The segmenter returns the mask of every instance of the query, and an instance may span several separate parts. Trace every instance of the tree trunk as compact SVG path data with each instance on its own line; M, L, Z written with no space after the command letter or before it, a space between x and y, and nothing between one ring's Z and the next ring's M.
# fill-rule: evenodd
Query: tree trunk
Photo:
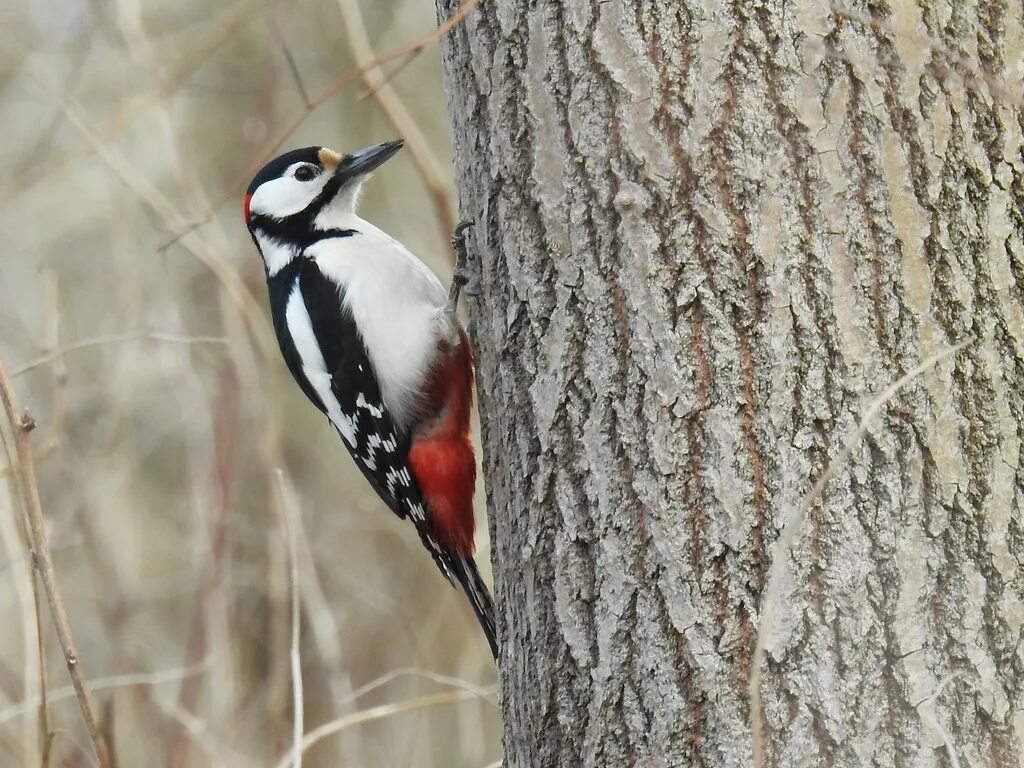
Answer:
M447 38L443 50L462 214L472 219L483 294L471 303L500 633L505 768L564 766L750 766L755 738L748 686L776 539L879 393L942 349L967 344L905 385L857 441L799 527L781 582L760 685L766 765L776 766L1018 766L1024 737L1024 624L1021 430L1024 419L1024 118L1021 111L1022 0L856 6L848 10L815 0L718 4L683 0L486 0ZM447 19L459 4L437 0L439 15Z

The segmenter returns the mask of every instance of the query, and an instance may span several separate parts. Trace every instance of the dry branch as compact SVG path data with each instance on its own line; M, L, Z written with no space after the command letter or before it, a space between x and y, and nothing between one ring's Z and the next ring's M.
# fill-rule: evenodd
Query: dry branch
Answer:
M289 576L289 593L291 616L291 629L289 657L292 683L293 703L293 751L294 757L293 768L302 768L302 740L304 729L304 707L300 647L300 605L298 561L297 526L296 518L300 514L294 490L281 469L277 468L274 473L287 544L287 560Z
M383 54L344 73L323 89L309 98L303 110L274 137L268 141L250 164L239 175L222 196L197 220L176 234L161 248L166 249L199 227L211 221L219 209L236 195L239 191L259 169L301 125L313 112L339 91L362 77L366 72L376 69L382 64L409 55L415 55L440 39L465 19L469 12L482 0L466 0L452 16L436 29L417 39Z
M456 224L456 217L452 205L453 193L450 182L441 169L429 142L393 87L389 83L391 76L386 77L380 68L375 67L365 70L361 76L368 89L367 95L374 100L398 134L406 140L405 146L432 202L440 231L441 239L446 249L450 248L450 236ZM378 58L369 38L357 0L338 0L338 5L344 22L349 43L358 58L371 61Z
M0 361L0 395L14 438L17 460L14 475L16 485L27 515L34 565L43 584L47 600L72 682L76 691L81 711L94 748L95 754L101 768L111 768L107 746L101 733L94 703L77 649L63 599L57 583L38 491L30 435L35 424L30 415L19 407L4 365Z
M406 700L398 703L381 705L323 724L306 734L299 749L304 752L325 738L352 727L411 711L478 698L477 694L469 691L455 690ZM295 759L295 749L293 748L276 763L275 768L286 768Z
M180 57L178 65L151 90L122 100L120 109L97 128L97 136L102 143L111 142L147 110L174 95L207 60L251 20L259 8L282 0L242 0L226 11L222 23L210 22L205 26L215 30L191 50ZM17 174L0 191L0 200L5 206L18 197L32 190L42 183L55 178L72 163L88 157L97 150L93 141L86 141L62 153L47 164L42 170L34 163L26 172Z
M130 332L105 335L84 339L53 350L37 357L11 370L10 376L14 378L34 369L59 359L72 352L96 346L147 339L172 343L187 344L223 344L227 343L226 337L210 335L190 336L141 330Z
M23 541L27 538L27 533L18 534L15 524L20 498L12 483L8 496L10 503L10 515L0 506L0 533L10 557L9 561L11 576L21 616L24 685L26 689L32 680L36 680L41 694L33 706L38 712L36 724L26 721L22 749L28 750L38 731L39 738L44 738L49 729L47 703L45 699L46 674L40 615L41 611L38 581L35 577L35 572L30 561L24 569L21 556L29 554L24 551ZM7 463L4 469L11 473L17 465L4 430L0 430L0 440ZM15 686L7 690L9 695L12 690L16 694L20 693L20 687Z
M94 691L139 686L153 686L175 682L179 682L183 679L202 672L209 668L212 660L209 656L198 664L150 673L131 673L92 679L89 687ZM40 705L42 697L36 695L0 711L0 726L31 711ZM74 687L65 687L47 691L47 698L51 703L74 697L78 694Z

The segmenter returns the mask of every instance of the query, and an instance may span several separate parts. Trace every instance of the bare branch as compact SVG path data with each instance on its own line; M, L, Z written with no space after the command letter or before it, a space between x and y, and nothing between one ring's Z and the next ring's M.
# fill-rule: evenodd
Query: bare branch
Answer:
M59 359L72 352L92 347L143 339L182 344L227 344L227 338L220 336L206 335L190 336L142 330L104 335L83 339L39 356L13 369L10 374L13 379L36 368Z
M310 105L310 97L292 52L285 36L280 26L275 24L271 26L279 40L287 65L302 99L304 106L308 109Z
M389 81L423 49L419 48L408 52L398 68L386 77L379 67L367 68L362 74L362 78L369 89L367 93L374 100L398 134L405 139L408 152L433 204L442 240L447 247L456 219L452 204L453 193L450 182L442 171L427 139ZM343 18L349 43L358 58L371 61L378 58L371 44L357 0L338 0L338 6Z
M200 239L187 237L192 233L193 227L179 237L186 249L211 271L249 324L262 354L268 357L277 357L277 343L269 324L239 276L230 264L211 245ZM157 187L140 175L130 162L119 152L102 143L83 113L74 104L57 97L72 124L94 143L100 157L129 188L171 229L178 229L185 220L177 211L171 202Z
M291 641L289 655L292 681L293 703L293 768L302 768L304 722L303 718L304 708L300 647L300 605L296 518L300 514L294 490L285 475L282 469L277 468L274 473L286 536L287 544L291 610Z
M218 26L211 22L204 27L215 29L206 39L180 58L180 64L152 90L121 100L122 107L114 115L97 128L97 135L101 143L110 142L119 135L136 119L152 107L176 93L188 80L195 71L206 62L213 53L252 20L254 13L262 6L282 0L241 0L225 12L223 22ZM16 175L0 191L0 204L5 204L55 176L73 162L88 157L96 151L96 145L90 141L85 142L59 155L42 170L35 165Z
M364 73L392 60L411 54L416 54L439 40L461 22L481 0L466 0L452 16L436 29L421 37L345 72L322 90L310 98L307 107L299 114L280 132L266 143L262 149L225 192L199 219L177 233L163 248L168 247L195 230L211 221L220 208L236 195L239 191L259 169L301 125L313 112L339 91L362 77Z
M139 686L153 686L177 682L183 679L200 673L208 669L212 662L212 658L208 657L197 664L149 673L135 673L109 676L94 679L89 683L93 691ZM34 696L0 711L0 724L6 723L28 713L40 704L43 696ZM55 702L77 696L75 687L64 687L46 692L49 701Z
M46 526L41 507L29 434L34 424L18 404L4 365L0 361L0 397L14 436L17 459L14 475L16 484L27 514L32 548L35 554L34 563L41 579L70 676L78 697L80 707L100 768L110 768L110 761L106 744L99 728L94 702L74 640L69 620L57 582L47 537Z
M41 692L45 691L46 682L45 663L41 633L39 588L31 562L24 563L25 555L30 555L16 529L15 520L21 505L20 498L12 482L8 496L10 503L10 515L0 506L0 534L9 553L12 579L21 618L23 663L26 688L34 679ZM23 738L24 750L30 750L35 737L44 738L44 734L49 730L48 713L44 697L40 696L34 707L39 707L36 723L26 722ZM0 440L7 463L5 469L9 471L17 465L5 432L0 428ZM29 760L26 755L24 762L28 764ZM23 512L20 520L26 519Z
M398 714L477 698L477 694L467 691L455 690L406 700L396 703L377 706L324 724L306 734L299 749L304 752L322 740L341 731L366 723L387 718ZM294 758L294 747L277 762L275 768L287 768Z

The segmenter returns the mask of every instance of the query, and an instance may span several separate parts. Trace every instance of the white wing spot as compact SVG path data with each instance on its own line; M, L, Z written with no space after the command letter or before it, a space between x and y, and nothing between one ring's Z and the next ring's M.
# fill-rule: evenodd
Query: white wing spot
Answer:
M383 409L368 402L365 398L364 393L360 392L356 401L356 406L367 410L372 415L378 419L383 417Z

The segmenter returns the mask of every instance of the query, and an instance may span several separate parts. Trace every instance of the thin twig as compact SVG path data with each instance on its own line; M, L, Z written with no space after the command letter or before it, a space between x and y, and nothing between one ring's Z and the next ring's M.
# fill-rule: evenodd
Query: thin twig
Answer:
M208 657L198 664L149 673L133 673L96 678L89 682L93 691L139 686L153 686L176 682L207 670L212 662L212 658ZM41 702L42 696L33 696L12 706L0 711L0 725L31 712ZM64 687L46 692L50 703L68 699L77 695L75 687Z
M223 587L228 538L228 524L233 506L232 498L237 455L240 405L238 372L231 363L222 370L216 404L213 434L213 459L210 471L215 496L214 507L207 534L209 550L196 592L186 657L193 664L207 655L210 639L213 607ZM197 675L186 679L179 692L178 707L186 712L195 712L199 703L204 680L203 676ZM174 735L167 751L167 768L184 768L188 763L189 742L179 729Z
M227 339L222 336L205 335L193 336L163 333L144 330L135 331L104 335L83 339L39 356L13 369L10 374L13 379L34 369L59 359L70 353L91 347L143 339L183 344L227 344Z
M828 482L845 463L855 447L866 433L873 419L903 387L944 359L962 350L969 342L964 342L929 357L903 376L873 399L857 427L845 440L840 451L831 461L800 505L790 511L774 548L768 581L766 585L753 655L748 689L753 746L753 763L756 768L763 768L765 751L760 686L768 636L772 629L781 591L787 561L798 531L810 507L821 497Z
M467 691L455 690L406 700L401 702L376 706L324 724L307 733L299 748L302 752L307 750L325 738L352 727L411 711L452 703L469 700L476 698L477 694ZM287 768L294 758L294 747L277 762L275 768Z
M271 24L272 27L279 40L287 65L304 104L308 108L310 105L310 99L309 94L296 61L282 29L278 24Z
M52 733L50 727L47 672L47 667L43 635L42 601L36 572L33 568L32 575L32 589L35 618L36 642L36 651L38 658L39 687L40 693L38 700L38 725L42 768L46 768L49 756L49 746L52 741Z
M920 716L939 734L945 745L951 768L961 768L961 764L955 749L955 743L952 737L948 732L938 721L935 708L938 698L950 682L960 677L960 673L952 673L943 679L934 692L916 706Z
M343 703L349 703L397 679L404 677L417 677L465 691L485 700L497 707L495 702L488 698L494 691L494 687L484 687L476 685L460 678L445 675L417 667L400 667L390 671L356 689Z
M238 753L234 747L219 742L211 732L207 722L174 704L155 698L154 702L157 708L167 717L175 721L193 742L197 744L209 758L208 765L213 766L236 765L251 765L250 760ZM226 755L230 755L231 761L224 760Z
M48 693L48 673L43 641L42 600L34 568L32 574L33 598L36 617L36 632L39 661L39 727L41 743L41 768L48 768L54 736L50 728ZM58 276L51 268L44 271L44 280L46 315L46 332L45 349L50 350L58 348L60 340L60 289ZM56 441L66 412L66 405L64 388L67 380L67 371L62 360L52 367L53 393L53 406L51 410L50 426L43 441L44 445Z
M223 13L224 21L220 23L207 19L201 28L213 30L208 37L179 58L180 64L152 90L130 97L120 99L121 109L97 128L97 135L101 143L109 143L126 130L129 125L153 106L171 97L183 86L198 68L207 62L213 53L252 20L260 7L281 0L242 0ZM96 149L94 142L87 141L58 155L41 170L35 163L25 172L16 174L0 191L0 206L6 207L13 199L30 191L41 183L51 179L73 162L90 156Z
M14 476L27 514L34 556L33 561L41 579L70 676L77 694L81 711L101 768L110 768L109 755L98 724L94 702L74 640L69 620L57 582L47 537L46 526L41 507L35 472L30 434L35 425L27 411L22 411L18 404L4 365L0 361L0 397L13 432L17 457L17 465Z
M184 247L212 272L248 323L263 356L276 358L278 351L272 328L234 267L211 246L196 235L196 242L185 233L181 238ZM169 230L179 229L185 220L162 191L148 180L140 175L134 165L117 150L100 142L92 126L82 111L73 103L58 95L56 96L71 123L88 138L95 143L99 156L130 189L161 219Z
M34 458L37 465L47 458L53 455L59 445L59 440L66 414L66 399L65 390L67 382L67 370L62 364L54 365L52 378L53 384L53 399L47 431L38 448L34 452ZM59 343L59 287L55 273L49 270L44 275L45 279L47 314L47 339L43 350L49 351L56 349ZM9 462L0 468L0 479L8 476L12 473L13 463ZM11 378L17 376L21 370L16 368Z
M38 584L30 560L22 564L20 555L26 553L23 541L28 538L27 533L20 537L16 522L21 504L21 498L12 482L7 497L10 503L10 515L6 514L7 510L0 507L0 534L8 551L11 564L11 574L20 610L22 635L23 669L26 687L35 679L41 690L45 690L45 674L42 668L44 663L39 616ZM44 731L43 718L47 712L43 706L35 723L25 722L24 737L24 750L30 750L35 738ZM0 429L0 443L7 461L7 469L17 465L4 430ZM22 512L20 519L24 525L25 516ZM50 730L47 722L44 730Z
M176 234L160 248L168 248L196 229L210 222L223 205L232 199L270 157L302 124L313 112L339 91L362 77L364 73L392 60L411 54L416 54L439 40L461 22L481 0L466 0L451 17L436 29L421 37L345 72L322 90L311 97L305 108L273 138L268 141L250 164L239 175L220 198L201 216Z
M433 204L442 242L448 247L449 239L456 222L452 201L453 196L450 182L441 169L429 142L393 87L387 83L398 71L386 76L379 67L365 69L361 76L368 89L368 95L373 98L396 132L405 139L407 150ZM369 38L357 0L338 0L338 4L346 30L348 41L358 59L373 60L377 57ZM423 49L421 48L409 52L402 63L403 67Z
M282 469L278 468L274 472L287 543L291 612L291 641L289 654L292 684L293 702L293 751L294 757L293 768L302 768L302 744L304 728L303 691L300 648L300 607L298 553L295 517L299 514L298 505L295 494Z
M415 59L420 51L414 51L407 54L386 72L384 73L384 77L377 87L390 83ZM369 86L366 90L359 94L358 98L361 100L372 97L376 88Z
M35 452L34 459L37 465L54 454L59 444L59 440L55 439L50 439L49 437L44 440L42 445L39 450ZM13 474L14 470L14 464L9 463L0 467L0 480Z
M297 536L300 555L299 560L302 565L302 598L312 641L322 664L326 668L332 702L336 706L352 692L350 679L343 671L340 639L341 635L339 624L329 604L319 577L309 538L303 520L300 515L296 520Z

